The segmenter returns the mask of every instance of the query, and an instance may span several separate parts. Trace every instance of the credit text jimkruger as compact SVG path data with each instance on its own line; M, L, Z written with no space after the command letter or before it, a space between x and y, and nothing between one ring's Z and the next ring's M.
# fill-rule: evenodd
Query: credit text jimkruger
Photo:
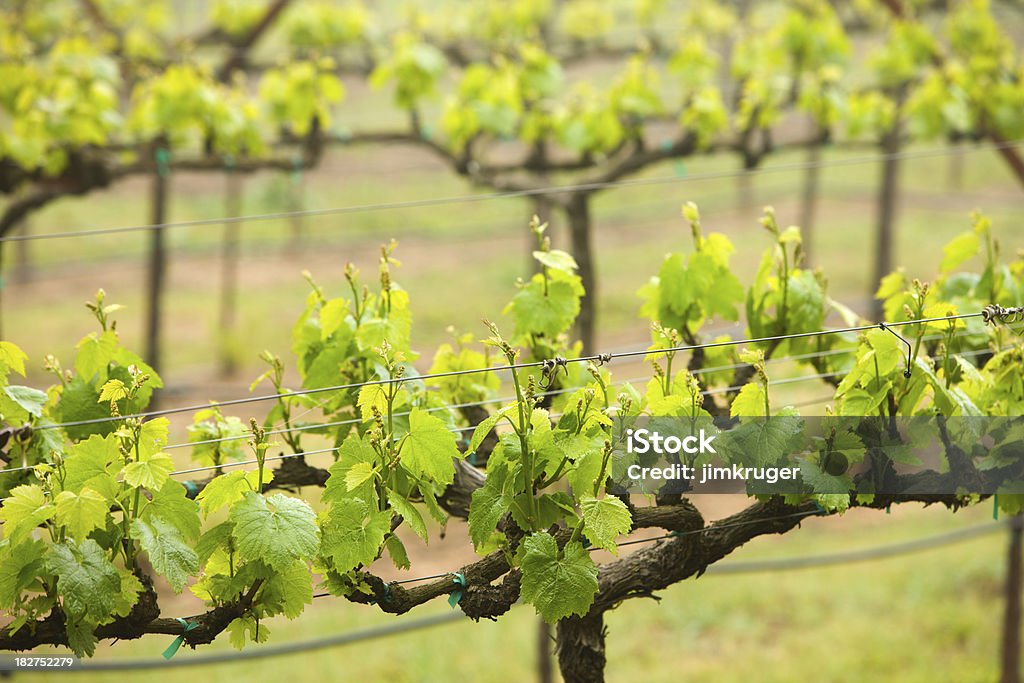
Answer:
M662 467L644 467L638 464L632 464L627 469L627 477L637 481L649 479L662 480L689 480L701 484L713 481L757 481L772 484L785 480L794 480L798 478L800 467L744 467L737 464L727 467L721 467L705 464L699 467L676 462ZM690 435L681 438L675 435L663 436L656 431L645 429L630 429L626 431L627 441L627 451L632 454L678 455L682 453L693 455L717 454L712 444L716 436L706 434L702 428L698 434Z

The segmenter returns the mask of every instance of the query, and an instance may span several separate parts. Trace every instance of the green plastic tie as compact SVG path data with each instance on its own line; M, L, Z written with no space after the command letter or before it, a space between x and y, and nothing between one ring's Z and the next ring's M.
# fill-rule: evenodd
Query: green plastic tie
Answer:
M660 146L662 150L666 152L670 150L673 146L673 142L670 138L666 138L661 142Z
M891 514L891 504L889 505L887 505L885 509L886 509L886 514Z
M166 178L169 172L170 154L169 150L164 147L160 147L155 151L154 156L158 174L163 178Z
M465 590L468 586L465 576L460 572L453 573L453 583L459 587L449 595L448 601L449 605L453 608L460 602L463 597Z
M392 598L390 584L385 583L383 586L383 598L381 602L385 604L390 603ZM374 599L369 600L369 604L377 604L377 600Z
M993 494L993 519L998 521L999 517L998 494Z
M472 450L468 455L468 461L470 465L475 467L477 465L476 452Z
M815 506L817 511L816 515L827 515L829 514L827 510L821 506L820 502L814 501Z
M432 128L429 126L423 126L421 130L421 135L423 139L427 141L431 141L433 134Z
M686 176L686 169L684 164L681 160L677 160L674 165L675 173L677 177L682 178Z
M198 495L199 489L198 485L194 482L190 480L186 480L182 482L182 483L186 490L186 494L188 498L193 499Z
M178 635L162 654L164 660L170 660L176 653L184 641L186 634L195 629L200 625L196 622L187 621L181 618L175 618L183 627L183 633Z
M304 165L303 159L300 154L295 154L292 159L293 169L291 173L290 179L293 185L297 185L301 182Z

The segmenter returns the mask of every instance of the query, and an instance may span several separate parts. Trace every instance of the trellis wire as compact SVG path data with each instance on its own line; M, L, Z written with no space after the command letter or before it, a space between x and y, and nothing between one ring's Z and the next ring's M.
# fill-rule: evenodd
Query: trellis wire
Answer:
M278 399L336 391L359 389L369 386L379 386L496 372L550 367L550 361L535 361L421 375L396 377L310 389L304 389L287 392L240 398L203 404L143 412L127 415L40 425L37 430L53 429L147 418ZM555 359L559 365L583 362L605 363L617 359L641 356L652 356L720 347L767 343L837 334L843 334L878 329L880 324L865 325L745 339L719 341L657 349L636 350L612 354L597 354L567 359ZM884 323L885 327L894 327L952 321L981 317L982 312Z
M361 418L355 418L290 428L281 427L284 422L283 418L275 424L274 429L266 432L268 436L341 426L360 424L366 421ZM767 359L765 364L777 364L796 361L809 360L856 353L857 347L843 348ZM465 403L423 408L422 412L430 413L514 402L515 396L506 396ZM165 446L163 450L209 445L252 438L250 433L237 435L185 442ZM734 363L725 365L704 367L689 371L691 375L697 376L745 367L746 363ZM587 388L583 385L574 385L569 387L544 392L538 397L548 397L561 395ZM648 376L612 382L609 386L616 386L649 381L653 376ZM298 417L322 407L328 399L323 399L319 404L300 413ZM933 340L941 338L945 335L923 335L922 340ZM966 357L977 356L978 351L956 354ZM410 410L393 414L397 417L411 415ZM968 331L957 332L956 337L968 336ZM773 383L788 383L787 379L773 380ZM734 386L725 388L726 392L740 388ZM706 395L714 392L710 390L701 392ZM293 415L292 420L298 419Z
M822 379L826 379L842 375L843 370L772 380L769 386L789 385ZM171 472L171 476L253 464L258 464L257 459L227 462L216 465L193 468L186 470ZM337 447L327 448L268 457L264 461L276 461L336 451ZM218 443L231 439L252 438L249 435L234 437L228 437L200 442L183 442L166 446L163 450L213 443ZM341 421L294 428L290 431L302 431L306 429L323 428L348 424L361 424L364 420L352 418ZM717 395L741 389L743 385L724 386L698 392L704 396ZM651 380L653 375L614 382L610 386ZM33 465L0 470L0 475L14 472L33 470ZM990 352L986 349L954 354L963 357L972 357ZM476 430L475 425L447 430L456 434ZM550 392L548 394L565 393L578 390L582 387L572 387ZM495 399L490 401L466 404L461 407L481 405L499 400ZM813 405L830 399L815 400L806 405ZM277 430L272 433L284 433L290 430ZM552 418L559 418L562 414L553 414ZM781 362L788 359L777 359ZM0 502L8 499L2 498ZM451 408L459 406L447 406Z

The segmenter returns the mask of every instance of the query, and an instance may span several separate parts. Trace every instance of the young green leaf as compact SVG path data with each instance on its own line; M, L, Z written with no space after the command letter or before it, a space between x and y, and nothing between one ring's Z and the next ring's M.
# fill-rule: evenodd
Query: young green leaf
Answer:
M50 504L42 488L37 484L14 487L0 509L0 518L3 522L3 537L16 544L20 542L30 535L36 528L40 524L51 518L55 511L54 506Z
M232 535L237 545L239 557L244 560L260 560L275 569L281 569L298 559L310 560L316 555L319 545L319 533L314 512L304 501L281 494L276 494L267 498L257 492L247 492L241 502L231 508L229 518L234 524Z
M159 518L153 518L148 521L136 518L131 524L131 535L147 553L150 561L157 573L165 577L175 592L181 592L190 577L198 573L199 567L198 557L195 551L187 545L177 528L173 525Z
M386 534L390 531L391 515L390 511L381 512L373 509L363 500L356 498L347 498L333 502L323 527L323 554L333 561L334 569L340 573L344 573L361 566L368 565L376 559Z
M48 400L48 397L46 393L30 387L15 385L8 385L3 388L4 393L16 404L31 415L38 418L42 416L42 411Z
M92 530L105 527L109 514L110 506L105 497L99 493L88 487L83 487L80 492L63 491L55 498L55 518L57 523L67 529L72 538L82 542Z
M447 485L453 480L455 471L453 460L461 455L456 446L456 437L440 419L418 408L414 408L410 415L410 431L401 450L401 462L405 469L417 477L426 477L440 484Z
M612 552L616 551L618 537L629 532L632 527L632 518L628 508L617 498L609 496L599 499L592 496L586 496L579 500L585 526L584 531L587 538L593 545Z
M579 542L570 542L560 551L554 537L544 531L527 537L522 545L521 568L522 572L521 593L523 600L534 605L538 613L550 624L574 614L583 615L588 611L598 590L598 570L587 550Z
M123 468L124 481L134 488L145 488L151 491L159 490L167 480L174 467L173 461L170 456L165 453L146 454L140 452L140 459L130 463Z
M99 622L110 616L114 610L121 587L121 578L116 568L109 560L105 551L92 539L87 539L80 544L70 539L64 543L55 544L50 547L46 560L46 570L57 577L57 593L62 599L65 613L75 619L86 619L93 622Z

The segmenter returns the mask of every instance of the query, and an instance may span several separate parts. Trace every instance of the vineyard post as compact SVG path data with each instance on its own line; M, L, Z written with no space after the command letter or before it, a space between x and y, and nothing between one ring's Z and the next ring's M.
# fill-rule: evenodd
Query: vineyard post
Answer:
M552 634L550 626L543 618L538 618L537 641L537 677L538 683L553 683L553 672L551 656L551 650Z
M16 282L23 283L29 281L32 275L32 270L30 244L30 240L26 239L16 242L14 260L12 271L12 280ZM28 217L22 220L19 230L22 236L27 237L30 233L31 226Z
M576 330L585 352L593 352L595 339L597 288L592 242L592 222L590 208L590 191L576 191L571 194L564 207L569 226L571 251L577 262L583 288L586 293L581 303L580 312L576 322Z
M3 264L3 243L0 241L0 336L3 336L3 294L5 286Z
M550 197L542 193L533 195L529 199L531 210L527 220L531 220L533 216L537 216L541 224L550 224L553 203ZM539 262L533 257L533 253L536 248L536 241L534 235L526 234L526 254L527 272L540 272L541 268ZM537 176L538 184L542 186L549 186L551 182L550 176L544 172L538 172ZM536 148L539 157L544 158L546 150L543 143L537 143ZM552 234L549 229L548 234Z
M227 377L233 376L237 369L237 361L234 346L237 318L238 278L240 227L240 222L235 220L241 213L242 180L240 174L234 171L234 159L228 159L225 177L225 218L221 255L221 290L218 334L221 339L220 359L222 376Z
M953 151L949 158L947 182L949 190L955 191L959 191L963 189L964 177L964 168L966 161L966 151L962 138L958 137L952 141Z
M1000 683L1020 683L1021 615L1022 580L1024 580L1024 572L1022 566L1022 557L1024 530L1024 516L1017 514L1010 519L1009 528L1009 537L1005 591L1005 605L1001 649L1001 674Z
M149 262L147 282L147 310L145 328L145 339L146 357L151 367L159 373L162 367L160 336L163 291L165 287L166 262L164 225L166 221L166 209L169 166L167 148L159 144L155 147L151 191L151 220ZM154 396L154 403L158 398Z
M805 261L808 265L812 265L816 213L819 196L819 190L821 170L821 145L812 144L808 147L801 200L799 223L801 227L803 236L802 249Z
M881 150L883 157L878 197L874 268L867 295L872 304L872 315L874 320L882 320L884 316L883 302L874 298L876 284L892 271L894 225L899 194L898 184L899 180L900 162L898 157L901 147L901 118L905 89L901 86L894 99L895 110L892 124L884 134L881 141Z
M294 169L289 177L287 197L287 209L291 215L290 220L291 233L288 251L299 253L303 246L305 235L304 217L299 213L304 209L306 185L305 176L302 172L302 161L299 156L294 161Z

